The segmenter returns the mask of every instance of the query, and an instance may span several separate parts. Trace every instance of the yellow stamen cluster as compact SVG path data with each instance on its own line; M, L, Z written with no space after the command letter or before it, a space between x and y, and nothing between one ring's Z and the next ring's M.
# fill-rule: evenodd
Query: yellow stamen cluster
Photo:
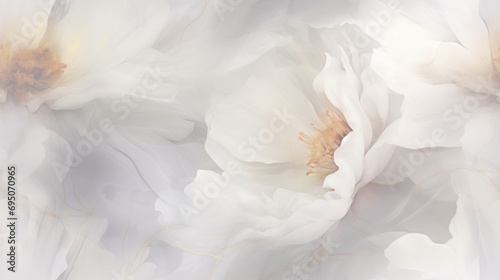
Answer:
M342 140L352 129L350 128L341 112L334 113L328 110L321 119L321 121L324 126L323 128L319 128L312 124L312 126L316 132L314 136L309 136L302 132L299 133L298 139L308 145L310 149L310 159L307 164L310 169L305 175L316 174L326 175L335 172L338 168L334 161L334 153L340 145Z
M62 63L60 59L53 55L52 51L48 48L40 47L33 49L22 48L14 51L9 44L4 44L0 46L0 86L9 94L17 94L23 100L27 100L29 92L45 90L50 87L63 75L66 65Z

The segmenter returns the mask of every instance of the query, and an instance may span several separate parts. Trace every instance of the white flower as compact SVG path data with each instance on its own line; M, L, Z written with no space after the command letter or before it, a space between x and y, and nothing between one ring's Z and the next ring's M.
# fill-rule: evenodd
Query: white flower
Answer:
M500 169L498 136L494 132L500 127L500 120L497 113L499 104L491 104L478 110L465 126L465 133L461 140L466 161L450 172L453 190L457 197L454 201L456 205L455 215L449 225L450 238L437 240L433 234L409 233L394 241L388 248L385 253L390 262L390 266L400 278L405 278L412 273L421 279L494 279L498 274L498 268L496 264L500 259L498 240L499 228L496 215L500 209L500 192L495 182L499 181L498 169ZM442 212L446 209L435 209Z
M153 279L157 267L145 260L147 253L136 263L137 254L147 248L154 233L161 230L154 217L154 202L160 192L167 186L174 188L183 177L194 176L203 148L196 134L201 134L195 126L196 112L189 112L181 101L175 100L177 88L165 82L154 70L163 74L161 66L165 58L153 46L160 37L169 17L169 9L165 1L123 1L91 2L78 0L38 6L38 2L1 4L2 24L5 17L10 20L1 26L0 79L0 126L4 132L0 138L0 159L3 163L16 165L19 171L17 196L20 222L18 229L20 262L18 279L112 279L114 271L123 270L136 279ZM36 24L33 38L22 38L27 25ZM150 96L133 95L141 90ZM37 22L31 22L33 13L36 17ZM16 18L27 18L27 23ZM0 171L5 176L5 165ZM18 12L8 16L3 13Z
M370 20L378 24L378 29L372 27L373 31L370 35L379 42L381 48L374 53L373 60L373 68L386 79L389 86L399 92L403 92L416 83L436 84L455 84L473 91L485 92L498 95L498 87L493 84L498 78L498 58L500 50L498 35L500 31L500 25L493 11L498 10L498 3L494 1L478 1L462 0L458 1L442 0L430 2L403 1L398 1L397 9L389 12L385 10L379 11L381 6L380 1L368 1L357 15L359 27L369 28Z
M380 1L371 1L361 8L354 23L365 29L376 14L381 28L370 35L381 45L372 56L372 67L384 80L391 89L404 96L401 120L397 122L398 128L394 143L403 148L397 150L393 159L386 170L404 169L401 182L395 187L411 189L416 193L428 193L409 197L408 204L421 200L426 202L413 208L415 215L407 211L408 205L404 205L391 220L394 224L382 237L384 245L391 244L385 252L390 268L386 275L391 279L492 279L498 274L492 264L498 260L497 248L486 244L494 244L499 231L495 225L494 216L498 199L497 189L492 182L497 181L498 162L494 158L498 149L495 135L490 132L497 130L496 112L498 108L498 32L500 25L492 13L499 4L492 1L445 1L421 2L401 1L399 8L394 14L380 8L384 6ZM407 165L412 156L419 159Z
M327 54L325 66L315 79L316 71L308 66L292 66L289 61L280 61L288 68L272 66L243 82L237 92L214 98L207 118L208 138L205 146L209 154L224 172L222 176L212 171L199 171L196 180L184 190L190 199L178 204L177 213L184 218L176 222L170 221L169 232L165 238L175 246L185 249L187 254L198 254L201 262L207 261L207 267L199 267L197 273L208 273L210 260L215 261L220 258L220 269L212 273L228 276L236 274L236 270L223 268L230 264L239 266L250 247L260 247L266 251L315 241L329 229L334 228L349 210L356 192L380 173L393 150L386 143L390 137L390 131L383 132L387 125L388 96L384 86L367 66L369 62L369 57L348 56L340 49L333 55ZM187 257L183 265L190 266L194 257ZM270 55L260 63L267 65L274 56ZM283 273L285 268L276 267L272 273ZM256 261L250 267L268 259L268 255L262 259ZM157 205L160 211L168 210ZM187 222L187 226L177 225Z
M159 54L153 50L153 45L166 24L169 8L163 1L154 1L146 3L135 1L118 1L96 2L80 1L56 2L52 4L33 1L32 5L37 11L15 30L9 30L12 35L2 40L0 51L2 62L0 66L0 83L3 101L9 95L25 102L31 111L36 111L41 104L45 103L54 109L69 109L81 107L93 99L123 96L133 88L146 73L148 64Z

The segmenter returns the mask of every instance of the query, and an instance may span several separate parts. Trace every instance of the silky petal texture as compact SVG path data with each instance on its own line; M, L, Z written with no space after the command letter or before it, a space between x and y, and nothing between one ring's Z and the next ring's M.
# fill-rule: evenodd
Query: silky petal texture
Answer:
M16 224L17 240L18 242L16 256L23 256L23 264L16 265L16 273L3 269L0 273L3 279L57 279L67 269L68 265L66 258L74 238L74 233L69 232L65 227L64 223L51 213L42 209L38 209L24 198L18 197L18 211L22 212L23 219L19 219ZM2 242L7 245L7 238L2 238ZM3 219L8 218L4 214ZM6 199L1 202L6 203Z
M490 48L492 52L499 50L500 44L500 27L499 29L500 23L498 17L494 16L494 11L499 9L499 3L493 0L485 0L479 2L479 13L487 28L489 37L490 44ZM497 55L492 55L495 57Z
M414 182L407 180L401 183L393 182L389 185L379 185L372 182L357 192L349 213L342 219L334 230L320 239L321 245L302 253L309 257L294 263L292 267L298 277L314 279L334 275L343 279L422 279L420 275L408 273L399 276L392 270L387 270L387 260L384 255L384 250L393 242L408 232L416 232L429 236L434 240L443 243L450 239L451 235L447 226L455 213L455 207L456 196L450 189L449 176L446 171L442 172L440 164L434 164L443 158L455 163L457 159L449 156L460 154L460 149L445 153L436 151L421 168L423 174L412 174L411 178ZM326 250L326 257L322 257L308 265L308 261L317 259L317 250ZM430 174L431 178L426 177Z
M70 109L77 109L97 98L114 98L118 99L124 96L131 96L144 89L140 86L145 83L150 83L151 78L151 68L148 62L153 60L156 55L153 51L142 55L133 59L138 62L131 61L123 62L108 69L94 73L90 73L58 87L49 89L36 95L28 101L27 106L32 111L36 111L42 103L46 103L53 109L59 110Z
M252 74L251 78L245 78L244 74L235 75L237 79L244 79L244 84L238 81L223 88L223 94L214 96L206 119L208 127L208 136L205 146L207 151L220 168L225 169L235 160L241 167L240 177L252 180L262 185L268 185L266 192L270 197L276 188L285 188L304 192L321 193L321 176L304 176L308 170L306 164L309 159L309 150L306 144L297 139L301 131L311 135L315 134L311 123L321 126L318 114L322 114L328 107L328 102L324 105L320 103L311 86L315 71L311 67L276 68L276 64L291 66L293 62L284 59L270 60L274 57L269 55L264 57L253 65L249 71L263 71L261 75ZM244 125L239 125L228 131L227 126L234 126L235 121ZM227 119L226 112L234 117Z
M210 94L208 89L230 83L233 75L275 49L289 45L294 39L271 17L267 14L277 17L287 17L280 8L278 2L263 3L264 7L257 9L247 9L245 3L240 3L239 9L220 10L220 2L210 3L203 1L170 1L172 15L168 25L163 31L155 47L166 54L164 58L164 68L168 68L169 79L174 78L179 86L181 83L184 90L193 88L193 80L199 82L196 90L201 93L196 101L205 104L209 104ZM199 98L207 99L205 102L200 102ZM252 28L245 27L251 23ZM266 16L262 16L261 12L265 12Z
M499 194L500 140L498 61L500 42L496 0L437 0L433 1L345 0L304 2L300 0L246 1L165 0L139 1L28 0L20 2L0 2L0 44L10 43L17 47L47 46L68 65L63 76L50 88L30 94L26 102L0 88L0 162L19 168L17 196L19 273L13 279L137 279L341 279L346 280L497 279L500 256ZM352 130L333 153L338 170L308 175L309 146L298 139L299 133L314 135L327 109L341 111ZM0 235L0 243L7 244L5 225ZM6 205L6 191L0 192L0 204ZM2 182L9 175L0 167ZM3 269L0 278L13 278Z
M206 143L207 150L222 169L227 171L221 175L210 171L199 171L194 183L185 188L189 198L187 204L178 204L178 210L163 203L157 204L157 209L166 217L172 217L176 211L185 219L169 225L172 231L163 238L184 250L187 255L205 255L206 262L203 268L198 268L196 273L209 273L215 275L226 275L225 267L240 264L244 258L236 252L245 252L246 247L261 246L275 250L285 250L285 246L302 245L313 242L330 229L334 229L347 212L352 202L355 187L364 170L363 161L365 153L382 133L387 121L388 109L387 92L374 73L370 71L355 73L345 53L341 61L335 63L328 55L325 67L313 83L317 95L308 97L296 89L283 86L286 72L269 76L273 83L257 83L264 78L246 80L244 94L216 97L207 117L209 136ZM290 180L275 173L274 178L270 174L262 179L263 170L252 169L247 162L251 161L275 164L274 161L282 162L297 160L289 153L282 153L283 147L289 140L278 135L253 157L242 158L236 147L242 143L238 138L248 141L248 131L254 131L257 139L259 131L269 126L269 119L273 117L272 110L282 104L287 104L286 113L293 113L299 109L302 123L295 124L295 118L290 119L290 128L307 126L308 119L317 119L315 115L322 111L316 100L331 102L346 113L346 118L351 126L360 131L358 135L352 133L344 139L340 149L336 152L346 169L333 185L329 185L329 178L325 182L325 187L334 188L335 192L328 192L324 197L298 192L283 182ZM389 159L392 149L385 149L382 144L371 150L372 160L382 153ZM184 261L174 275L181 275L193 266L194 256ZM367 181L376 176L383 168L374 171L367 167ZM246 127L236 127L228 133L227 127L235 123L244 123ZM368 65L365 60L362 65L356 65L356 70ZM286 93L286 99L277 94L282 91ZM358 165L352 164L353 160L361 161ZM295 182L301 178L293 174ZM392 138L390 132L383 137ZM343 147L346 152L338 154ZM353 151L358 155L352 158ZM186 222L187 226L177 225ZM227 111L231 117L227 120ZM338 88L336 82L342 84ZM229 167L232 163L232 173Z
M491 214L498 205L498 190L492 185L490 175L478 173L474 171L464 170L456 174L453 181L456 191L459 195L456 215L450 225L450 231L454 237L444 244L435 243L421 234L417 239L426 240L425 252L420 252L422 262L409 262L403 259L410 257L412 252L408 250L408 245L416 250L415 243L412 239L417 237L410 234L397 240L387 249L386 254L394 268L416 270L429 279L441 278L450 279L492 279L496 276L497 268L492 265L498 257L497 250L491 247L497 247L498 229L492 229L495 223ZM437 254L443 263L438 266L434 263L426 261ZM411 240L411 245L407 244Z
M391 267L395 268L417 270L423 270L424 272L421 279L455 279L457 274L455 271L456 255L453 249L443 244L435 244L426 235L410 234L399 239L390 246L386 251L386 255L391 261Z
M435 84L442 84L455 83L468 89L483 92L495 93L497 89L490 89L492 69L489 63L482 63L475 57L471 56L470 51L455 43L447 43L431 41L426 41L415 47L418 53L414 53L410 51L400 56L391 56L380 51L375 54L373 60L373 66L376 72L386 78L391 88L398 92L404 93L409 86L420 83Z
M324 185L334 189L343 197L347 198L351 196L361 177L365 175L364 181L369 181L381 172L390 155L391 147L385 147L382 141L380 146L376 145L374 149L370 149L374 142L374 138L379 137L384 128L388 113L388 98L386 89L367 69L359 79L351 66L345 53L343 53L340 61L328 55L326 66L315 81L316 90L323 88L330 101L345 114L346 119L353 131L344 140L341 146L335 153L336 162L339 167L338 171L328 176L325 180ZM381 163L378 171L373 170L371 166L364 166L365 153L370 152L370 157L377 157ZM389 132L385 137L392 138ZM369 172L371 177L365 177ZM378 97L374 94L376 90Z
M420 83L440 84L455 83L460 86L474 91L485 92L498 95L498 85L494 78L495 72L493 65L494 50L490 51L488 31L479 12L479 1L461 1L457 5L445 0L432 3L423 2L413 3L404 0L396 14L383 8L380 13L385 12L384 21L379 21L377 31L370 36L382 44L382 49L374 51L373 66L376 71L387 80L389 86L396 91L404 93L408 86ZM362 27L370 23L371 16L361 16L356 24ZM422 13L433 14L423 20ZM468 32L472 28L476 32Z
M496 136L494 132L499 124L498 118L490 113L498 109L498 103L480 108L472 115L465 125L465 133L462 139L466 160L464 165L451 173L453 187L458 197L456 201L457 209L455 216L450 224L450 232L453 237L446 242L434 242L424 235L411 233L397 240L386 250L386 254L393 268L412 270L429 279L494 279L499 271L494 264L499 257L498 252L498 228L494 214L498 206L499 192L494 182L498 181L498 160L494 155L498 148L498 141L495 141ZM424 250L419 253L421 262L415 262L415 255L410 262L404 260L412 255L408 249L409 245L414 250ZM442 265L436 266L436 262L432 263L427 260L437 255L441 257ZM414 238L428 244L417 249ZM408 272L400 271L398 275L405 278ZM482 133L485 137L480 138L476 136Z
M336 241L347 246L341 249L337 246L327 246L330 253L327 258L315 263L312 270L302 262L298 262L294 267L297 271L293 274L301 277L318 278L327 275L335 275L344 279L422 279L421 274L411 273L405 273L400 275L391 270L387 270L385 266L386 261L383 252L389 245L407 232L419 232L430 237L434 240L443 243L450 239L451 235L447 227L454 214L456 195L450 189L450 179L448 174L463 166L463 161L459 160L461 149L436 149L425 152L425 161L412 166L414 150L407 153L397 149L388 167L393 164L398 168L407 162L413 170L406 174L399 174L406 180L399 183L389 180L386 186L371 183L358 191L351 207L350 214L346 215L335 229L334 233L342 236ZM314 255L314 250L308 252L311 259ZM363 270L355 269L359 266L363 266ZM380 174L385 177L387 170Z
M442 147L456 147L460 146L460 138L463 134L463 127L474 111L478 107L488 103L493 99L491 96L482 94L472 94L468 91L453 85L428 85L422 84L412 88L407 91L401 108L404 113L398 123L398 137L394 142L400 146L411 149Z
M168 6L163 1L153 1L143 5L139 5L140 1L111 1L104 3L97 9L91 9L93 3L76 0L66 2L67 10L63 17L54 19L50 27L49 42L53 43L56 50L60 49L60 58L69 66L67 75L72 77L72 71L80 74L112 67L147 49L153 45L156 37L163 27L168 16ZM94 20L83 26L81 22L89 22L81 19L91 15Z
M87 102L96 98L119 97L131 91L148 73L148 66L158 54L154 52L152 47L161 31L166 25L169 10L167 5L159 0L143 5L136 1L125 2L121 1L108 2L104 5L100 4L98 10L92 10L93 4L83 1L69 1L64 5L65 13L58 17L53 17L48 27L48 34L43 43L52 48L55 53L67 67L63 76L52 88L38 94L27 103L28 107L34 112L44 101L55 109L68 109L81 107ZM89 15L100 20L92 20L90 24L81 25Z
M197 212L190 212L186 217L189 228L171 225L169 234L164 237L166 241L183 249L188 255L193 254L205 255L207 260L213 257L228 259L220 264L224 267L230 263L246 260L245 246L253 247L260 243L268 250L272 248L280 248L294 244L300 244L311 241L318 237L330 227L332 223L342 217L348 206L342 200L327 200L309 195L282 190L276 192L272 198L263 195L249 189L248 183L234 178L226 187L221 187L218 196L207 198L202 196L206 185L215 184L213 178L224 180L212 172L200 172L194 183L185 190L189 196L193 198L193 202L183 207L196 207ZM191 265L183 260L182 266L175 273L179 273ZM214 273L224 275L224 269L217 269ZM210 261L205 264L210 266Z
M14 47L36 47L40 42L45 34L51 9L58 3L54 0L44 0L42 1L28 1L14 2L4 1L0 3L1 18L0 21L0 43L9 43Z
M200 133L193 123L184 119L176 109L159 111L161 113L151 114L158 105L148 101L144 101L124 114L110 115L110 103L97 106L103 109L73 111L71 115L66 116L79 130L59 131L65 139L60 145L64 145L67 152L52 158L53 163L47 170L41 171L40 177L45 185L62 185L62 189L58 190L62 203L84 212L91 211L109 221L110 225L103 239L104 244L117 250L126 244L123 255L128 257L150 237L145 232L153 233L160 230L154 219L143 221L144 216L154 216L154 201L159 194L178 189L195 174L195 169L211 167L207 158L203 161L203 147L195 133ZM128 228L130 224L141 225L144 235L138 234L140 230ZM124 216L123 209L119 206L129 204L129 213ZM144 236L136 240L126 238L127 231L133 237ZM46 175L59 172L63 173L52 177ZM123 240L117 237L123 235Z
M78 222L77 219L73 219L70 225L77 229L79 233L68 254L67 259L69 266L59 278L68 279L82 277L96 279L112 279L112 272L110 267L113 267L115 261L114 258L113 253L103 249L99 243L99 240L105 227L105 222L90 218L88 218L90 225L88 226L78 226L73 223ZM87 265L91 265L93 269L87 269ZM82 219L83 221L79 221L81 223L86 219Z
M471 163L477 158L492 165L490 167L496 167L500 166L498 154L499 152L497 148L499 141L498 129L499 127L500 121L496 112L499 108L499 102L492 102L480 108L472 115L464 126L464 135L461 140L463 147L465 153L471 157ZM481 135L481 138L476 136Z
M155 276L157 266L146 260L148 247L155 233L162 230L156 222L154 207L155 193L163 193L166 187L177 189L193 177L197 168L213 168L207 156L201 161L204 152L200 137L204 130L187 118L193 118L176 100L158 102L159 96L155 100L145 99L131 103L126 100L117 101L120 110L114 112L112 103L90 103L83 109L67 111L51 111L44 105L32 114L25 107L10 100L2 105L4 127L12 131L11 138L6 135L2 139L3 156L20 168L18 184L23 186L17 194L25 196L26 204L51 213L57 209L57 215L54 219L54 231L40 237L20 252L24 255L27 251L34 250L49 236L56 238L70 238L63 244L56 240L52 251L40 249L40 254L54 255L46 261L52 263L45 266L48 272L39 272L52 278L75 279L82 277L94 279L111 279L117 277L134 276L138 279L163 279ZM78 222L88 228L73 230L68 224L76 221L80 217L88 215L99 220L101 224ZM22 214L20 220L39 220L35 215ZM96 268L92 271L85 271L86 264ZM34 277L23 273L20 277L30 279ZM82 235L75 237L73 233L82 231ZM42 263L32 264L37 270ZM125 204L129 211L122 211ZM166 141L177 142L165 145ZM167 110L165 104L172 104ZM22 127L30 129L21 132ZM144 217L154 217L145 221ZM23 232L29 232L22 227Z
M45 127L42 121L36 116L31 115L25 108L19 107L11 100L1 105L0 121L4 132L0 137L1 145L0 155L1 161L7 164L23 164L18 167L24 169L23 176L27 177L42 163L45 153L44 143L51 133Z
M498 253L499 241L499 227L495 220L494 214L499 206L499 191L496 183L499 179L498 169L500 165L498 157L499 144L497 131L500 126L500 120L495 112L499 107L498 101L478 110L471 118L465 127L465 134L462 140L464 151L466 155L470 166L462 176L457 178L457 184L464 192L464 197L470 200L474 203L474 210L477 214L473 218L477 219L477 229L479 237L472 241L477 243L480 248L479 255L479 263L481 276L487 279L493 279L498 273L498 268L493 264L499 260L500 255ZM484 137L479 138L475 137L478 133L483 133Z
M446 12L445 17L446 22L461 44L463 46L471 52L479 56L485 62L489 62L491 58L490 47L488 41L488 31L484 21L480 16L479 11L479 1L464 0L456 1L442 0L437 2L441 9ZM475 32L469 32L472 28Z
M299 132L303 131L310 135L313 131L309 123L320 123L313 106L308 100L307 95L303 93L307 88L303 89L301 85L295 86L292 82L295 75L284 70L278 70L271 76L263 81L253 78L249 79L243 87L244 91L236 95L232 95L225 99L213 101L212 113L207 115L207 120L209 128L209 137L206 146L209 153L213 153L211 149L212 141L219 143L241 161L266 163L267 164L287 162L305 164L304 160L308 155L307 146L297 139ZM224 137L223 131L231 124L228 122L242 124L239 130L233 130L231 137ZM255 137L260 144L251 146L250 137ZM231 119L227 118L225 114L232 115Z

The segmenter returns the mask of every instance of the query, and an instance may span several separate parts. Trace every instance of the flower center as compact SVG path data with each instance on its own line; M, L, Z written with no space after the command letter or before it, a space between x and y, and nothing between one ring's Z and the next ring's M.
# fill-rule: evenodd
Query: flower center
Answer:
M319 128L312 124L312 126L317 133L313 136L309 136L302 132L299 133L298 139L308 145L310 149L310 159L307 164L310 169L305 175L316 174L326 175L335 172L338 168L334 161L334 153L340 145L342 140L352 129L350 128L341 112L335 113L330 111L326 111L325 115L320 119L324 127L323 128Z
M0 86L4 88L8 94L17 94L23 100L28 99L28 93L35 91L40 91L49 88L63 75L66 65L61 62L59 58L53 55L52 51L48 48L39 47L35 49L22 48L14 51L11 48L10 44L4 44L0 46Z

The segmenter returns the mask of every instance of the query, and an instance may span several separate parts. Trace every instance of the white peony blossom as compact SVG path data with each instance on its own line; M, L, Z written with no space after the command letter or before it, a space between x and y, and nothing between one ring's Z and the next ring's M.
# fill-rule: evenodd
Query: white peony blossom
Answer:
M9 95L25 102L32 112L44 103L55 109L66 109L77 108L96 98L119 97L130 91L146 73L148 64L159 55L152 47L167 21L169 7L162 1L156 1L145 4L131 1L126 2L114 1L103 3L83 1L59 1L55 2L33 1L30 8L35 10L32 17L25 17L23 22L11 29L7 36L2 41L0 52L2 58L0 82L2 89L1 94L3 100ZM16 11L22 9L19 3Z
M176 188L185 177L193 176L198 166L207 167L200 158L205 154L199 139L202 129L195 124L196 115L176 97L178 87L165 80L165 58L154 44L159 40L169 18L169 8L166 2L109 1L105 3L77 1L10 3L1 3L2 24L1 31L0 92L3 98L0 107L0 124L4 132L0 138L0 160L5 165L0 169L3 183L7 179L6 167L11 164L17 167L15 200L17 209L17 275L1 269L7 279L51 279L108 279L116 278L153 279L169 272L157 271L157 266L148 260L154 234L161 230L155 219L154 200L167 187ZM2 206L7 204L6 192L1 191ZM2 245L7 243L2 229Z
M238 272L225 266L232 264L238 267L254 245L264 251L277 250L314 241L336 226L348 212L357 191L381 172L391 155L390 134L388 115L388 92L375 74L367 67L370 57L353 55L349 57L341 48L334 54L327 54L324 68L319 73L305 65L296 66L285 60L273 65L265 58L254 67L262 72L244 80L238 91L214 97L206 119L209 131L205 146L209 154L224 172L220 175L212 171L199 171L195 181L186 188L185 192L189 198L177 204L177 210L158 205L159 210L170 217L176 213L177 222L169 222L170 233L164 238L187 253L199 256L186 257L181 268L173 275L179 275L196 260L207 265L197 269L196 273L207 274L213 260L218 266L212 273L218 277L230 277ZM285 273L286 267L281 266L262 273ZM265 258L247 266L252 268L268 258ZM280 63L289 67L279 67Z
M0 260L16 271L0 269L0 279L100 279L105 280L194 279L320 279L365 280L435 279L478 280L499 278L500 232L496 217L499 206L499 131L500 25L496 13L500 7L494 0L439 0L431 1L385 0L312 1L286 0L261 1L219 0L39 0L0 1L0 160L0 185L16 181L16 189L0 189L0 209L0 218L8 223L0 231L0 247L8 250ZM16 237L16 248L6 246ZM5 170L16 167L14 176Z
M398 145L411 150L403 158L419 153L418 164L408 165L401 179L408 180L395 186L407 186L409 181L422 188L442 189L439 194L428 197L428 204L441 205L434 210L443 213L454 213L453 217L445 219L430 215L420 217L418 230L407 228L402 223L391 230L407 233L395 239L385 252L389 265L388 279L494 279L498 272L493 264L498 257L496 253L498 230L492 217L497 200L497 189L494 185L498 166L492 155L496 154L496 136L490 132L496 129L495 111L498 106L498 47L497 31L500 27L493 13L497 4L492 1L447 1L419 2L401 1L397 14L384 18L384 28L371 36L381 47L374 52L372 63L374 69L394 91L404 96L401 119L398 125ZM359 13L354 23L362 26L369 21L369 13ZM379 7L380 1L369 1L368 7ZM406 164L396 160L394 166ZM450 228L438 230L444 224ZM429 207L422 203L422 210ZM407 220L415 220L409 215Z

